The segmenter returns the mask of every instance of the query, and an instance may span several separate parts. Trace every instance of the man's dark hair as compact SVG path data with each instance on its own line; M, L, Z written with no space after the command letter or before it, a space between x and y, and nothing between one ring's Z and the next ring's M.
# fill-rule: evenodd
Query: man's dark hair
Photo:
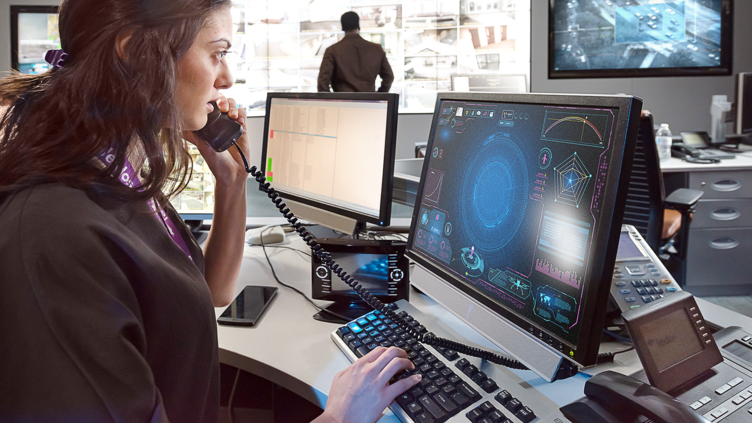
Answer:
M359 18L358 13L351 11L345 13L341 16L341 20L342 30L347 32L353 30L360 29L359 24Z

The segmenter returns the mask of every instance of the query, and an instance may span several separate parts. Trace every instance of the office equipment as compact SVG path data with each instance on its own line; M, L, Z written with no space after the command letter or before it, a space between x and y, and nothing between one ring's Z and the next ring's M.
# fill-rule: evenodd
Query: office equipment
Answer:
M575 3L563 0L550 1L549 13L548 78L638 77L680 75L688 76L717 75L730 75L732 67L732 44L733 0L690 1L625 3L611 2L581 2Z
M195 132L197 136L210 144L215 151L220 152L227 150L243 135L243 128L237 121L230 119L227 113L220 112L217 103L213 101L207 104L211 105L212 110L207 117L207 122L201 130Z
M268 93L264 129L261 170L295 212L300 217L355 236L365 227L366 222L387 226L390 220L396 133L398 95L385 93Z
M600 373L587 381L585 386L586 397L560 408L564 415L574 423L617 423L625 421L636 421L641 414L656 423L691 422L709 422L740 423L749 421L752 402L752 355L752 335L738 327L728 327L713 334L714 344L720 347L721 362L689 382L667 393L647 384L646 374L641 371L631 377L609 371ZM680 357L684 351L677 348L677 352ZM693 335L695 329L689 329Z
M402 241L369 241L350 239L318 239L319 244L339 265L348 270L370 293L384 303L392 303L401 299L409 299L409 262L404 254L406 244ZM350 318L347 322L339 318L322 310L313 317L318 320L344 324L373 310L352 288L338 278L317 256L313 255L311 261L312 289L311 293L312 299L335 301L325 309Z
M743 72L736 75L735 98L736 111L735 118L735 130L736 134L748 136L752 133L752 72Z
M711 334L710 329L691 294L683 291L659 301L627 312L622 315L643 367L650 384L664 392L673 391L706 372L723 361L720 351Z
M729 102L726 95L713 95L712 97L710 113L711 113L711 132L712 142L715 144L722 144L726 142L726 136L728 132L728 123L732 121L732 111L733 103Z
M560 366L569 366L571 361L586 365L595 363L613 269L642 101L629 95L616 97L512 94L442 93L438 99L428 148L406 254L417 263L411 282L545 379L553 381Z
M251 326L255 325L269 305L277 293L278 288L274 287L254 286L246 286L234 300L225 310L217 320L218 323L222 324L238 326Z
M681 291L679 285L664 266L645 240L633 226L622 225L611 287L611 297L618 306L621 312L625 312L652 302Z
M248 229L246 232L246 242L252 245L265 245L283 242L285 238L284 230L279 225L269 227L267 226L259 228Z
M533 421L555 421L563 417L553 402L541 394L524 389L511 371L476 358L461 358L455 350L425 346L395 325L382 313L374 311L332 332L331 338L351 362L368 352L367 343L380 343L384 339L405 350L419 372L424 374L423 380L412 389L398 397L390 407L394 414L403 422L477 422L484 418L502 422L506 419L525 423ZM422 331L429 329L439 336L449 337L435 319L423 314L405 300L393 304L397 307L397 313L410 320L410 324Z
M689 215L697 205L703 191L682 188L673 189L667 197L665 193L662 166L659 162L653 129L653 117L649 113L641 116L634 157L633 167L627 192L627 202L625 208L623 223L634 226L649 246L661 259L666 267L681 285L683 281L683 269L686 262L686 250L688 243L688 234L690 222ZM663 247L672 241L677 253L672 253Z
M47 51L61 48L58 24L58 6L23 6L11 5L10 11L11 61L11 68L26 74L40 74L49 70L50 66L45 60L45 55Z
M528 92L526 75L507 75L496 73L474 73L470 74L455 74L451 75L452 91L459 92L485 92L508 93L524 93Z

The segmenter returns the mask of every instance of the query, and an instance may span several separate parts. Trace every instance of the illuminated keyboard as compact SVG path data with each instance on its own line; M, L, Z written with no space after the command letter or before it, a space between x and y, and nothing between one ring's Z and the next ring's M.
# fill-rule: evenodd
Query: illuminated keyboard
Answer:
M390 407L394 414L403 422L429 423L452 422L496 423L563 422L567 421L559 411L556 404L533 389L527 390L519 384L523 381L509 370L473 357L462 357L454 351L426 346L418 342L379 312L373 311L332 332L332 339L352 363L378 346L404 348L415 365L415 370L401 373L400 377L406 377L419 372L423 377L420 383L398 397ZM406 313L410 325L420 332L430 331L441 337L451 338L431 319L423 315L407 302L403 300L398 302L397 313Z

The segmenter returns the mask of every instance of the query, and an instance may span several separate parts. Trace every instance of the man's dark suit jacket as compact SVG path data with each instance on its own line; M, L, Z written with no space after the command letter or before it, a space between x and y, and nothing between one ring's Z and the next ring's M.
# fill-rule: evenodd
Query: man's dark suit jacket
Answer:
M367 41L355 33L345 34L344 39L326 49L318 78L318 92L329 92L331 87L334 92L374 92L376 76L380 75L382 79L378 92L388 92L394 79L393 73L383 48L378 44Z

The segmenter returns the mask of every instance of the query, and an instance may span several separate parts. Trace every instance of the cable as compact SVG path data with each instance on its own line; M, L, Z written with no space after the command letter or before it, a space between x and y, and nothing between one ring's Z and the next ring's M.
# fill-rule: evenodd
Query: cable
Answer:
M269 248L276 248L285 249L297 252L297 253L305 255L309 257L313 256L309 253L303 250L285 246L270 245ZM252 245L248 245L252 247L257 247L261 245Z
M249 168L247 161L240 147L234 143L241 156L247 172L253 176L259 185L260 189L264 191L281 213L318 258L334 273L360 296L362 300L385 315L419 342L436 347L448 348L463 354L480 358L512 369L529 370L526 366L517 360L477 348L464 345L454 341L438 337L431 332L424 333L412 326L400 315L389 308L360 284L354 277L350 275L333 260L330 253L326 252L316 240L298 220L286 205L280 196L263 175L255 166ZM555 378L564 378L572 376L578 372L572 373L572 366L564 366L569 361L565 360ZM299 292L296 288L291 288ZM426 330L423 326L422 330Z
M601 364L610 363L614 362L615 356L615 355L624 353L630 351L634 350L636 348L633 346L629 348L621 351L615 352L602 353L598 354L598 358L597 359L596 364Z
M260 238L261 242L261 246L264 252L265 257L275 279L279 284L296 292L302 296L310 303L320 311L322 311L337 317L346 321L353 320L350 318L336 313L318 305L301 291L294 287L284 283L279 279L271 262L267 252L266 247L263 241L262 235ZM267 229L272 229L267 227L266 229L262 230L262 234Z

